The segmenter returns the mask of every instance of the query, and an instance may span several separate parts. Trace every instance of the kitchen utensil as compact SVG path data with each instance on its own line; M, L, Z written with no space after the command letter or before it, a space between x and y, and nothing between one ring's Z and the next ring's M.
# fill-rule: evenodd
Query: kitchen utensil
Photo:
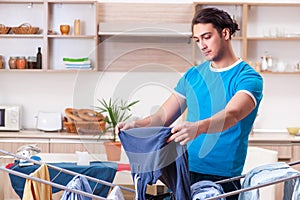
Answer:
M37 129L45 131L58 131L62 129L62 117L61 113L57 112L39 112L37 118Z

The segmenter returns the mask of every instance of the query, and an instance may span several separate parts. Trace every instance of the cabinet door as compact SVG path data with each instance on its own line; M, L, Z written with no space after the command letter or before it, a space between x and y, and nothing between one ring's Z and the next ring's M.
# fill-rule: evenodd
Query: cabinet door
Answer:
M33 144L37 144L37 147L40 148L42 153L49 153L49 140L47 139L28 139L24 138L20 139L12 138L1 138L0 143L0 149L1 149L8 152L15 153L13 154L17 153L18 148L24 145Z
M292 162L300 161L300 145L298 144L294 144L293 147L293 157ZM292 167L299 171L300 171L300 163L298 164L297 164L293 166Z
M257 144L251 143L250 146L254 146L271 150L277 151L278 153L278 160L281 161L285 161L290 162L292 158L292 145L290 144Z
M191 11L192 7L191 3L183 4L176 4L162 3L158 6L157 4L149 3L99 3L99 19L100 23L99 28L100 43L99 48L99 66L101 71L129 71L156 72L175 71L183 72L193 65L192 46L190 42L191 31L190 26L192 15ZM166 12L166 10L172 10L172 12Z
M102 142L101 141L93 140L85 140L77 139L79 140L73 139L50 139L50 152L53 153L74 153L77 151L86 151L90 153L91 154L101 154L105 153L105 149Z

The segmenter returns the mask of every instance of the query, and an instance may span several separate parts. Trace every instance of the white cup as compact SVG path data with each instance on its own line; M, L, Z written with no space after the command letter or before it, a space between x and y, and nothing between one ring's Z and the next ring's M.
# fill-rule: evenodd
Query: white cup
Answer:
M284 72L286 70L286 66L284 62L278 62L277 65L277 71L280 72Z

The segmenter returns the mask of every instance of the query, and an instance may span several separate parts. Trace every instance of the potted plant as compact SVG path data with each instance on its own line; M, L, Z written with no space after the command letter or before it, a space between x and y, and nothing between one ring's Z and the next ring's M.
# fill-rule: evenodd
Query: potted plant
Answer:
M111 97L107 102L105 99L97 99L101 106L96 106L96 110L97 109L99 114L103 114L106 115L105 120L107 124L107 126L103 132L103 134L110 130L111 130L112 135L113 137L111 142L104 142L108 160L112 160L116 161L120 160L121 147L121 143L117 140L117 134L115 129L117 124L120 122L128 120L132 115L130 112L132 106L139 102L139 100L128 103L127 101L117 99L112 101ZM115 153L111 153L116 150L120 153ZM109 153L113 154L111 155Z

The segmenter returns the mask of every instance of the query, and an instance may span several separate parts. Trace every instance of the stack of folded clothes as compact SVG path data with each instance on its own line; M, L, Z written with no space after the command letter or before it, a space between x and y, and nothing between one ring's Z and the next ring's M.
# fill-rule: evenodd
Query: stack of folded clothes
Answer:
M67 57L63 58L63 61L67 69L91 69L91 62L88 57L80 58L65 58Z

